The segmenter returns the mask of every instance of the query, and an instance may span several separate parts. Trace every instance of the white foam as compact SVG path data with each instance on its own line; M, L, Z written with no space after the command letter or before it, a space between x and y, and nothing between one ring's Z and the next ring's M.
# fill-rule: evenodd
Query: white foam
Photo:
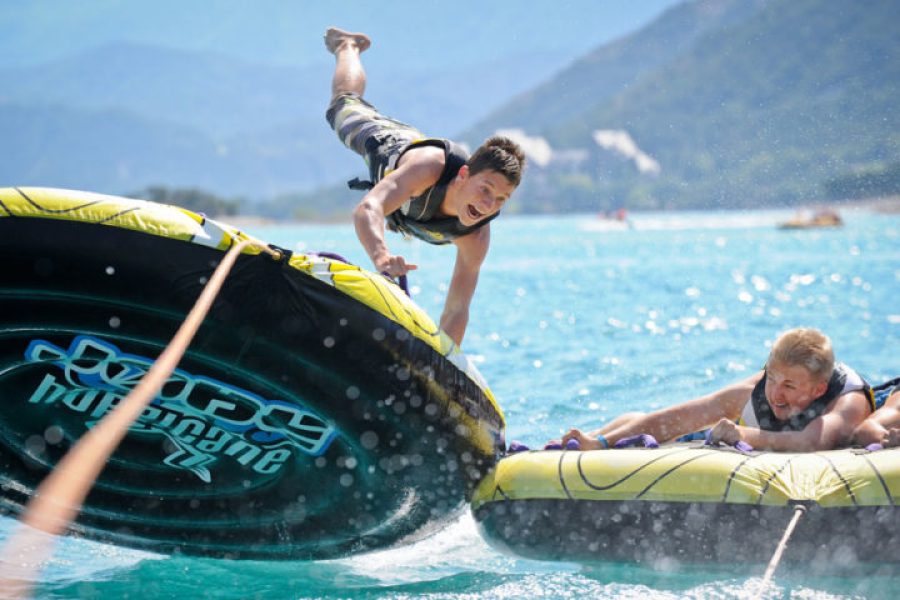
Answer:
M431 536L411 545L401 546L353 557L331 561L349 569L358 577L378 581L383 585L399 585L412 582L431 581L464 572L485 572L510 573L576 571L581 567L567 563L533 561L508 557L499 554L489 546L479 534L474 519L469 511L465 511L454 523Z
M630 230L647 231L667 231L721 229L740 229L763 228L775 229L779 223L789 216L790 212L780 211L725 211L719 212L652 213L630 214L627 223L608 219L587 217L577 225L580 231L626 231Z

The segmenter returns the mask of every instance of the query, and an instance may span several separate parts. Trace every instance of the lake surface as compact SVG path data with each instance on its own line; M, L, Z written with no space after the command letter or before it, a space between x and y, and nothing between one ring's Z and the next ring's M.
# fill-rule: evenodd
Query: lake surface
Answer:
M492 224L492 248L481 276L463 349L474 359L506 413L508 438L536 447L573 426L592 428L622 412L653 409L697 396L744 377L763 365L769 345L782 330L798 326L819 327L831 336L838 356L876 384L900 372L900 216L848 211L843 229L783 231L774 226L793 214L776 212L635 214L632 229L615 228L588 215L557 217L503 217ZM580 598L752 598L765 565L722 567L693 566L665 572L628 564L583 565L525 560L500 554L482 541L468 512L451 527L415 545L333 561L274 563L169 557L73 539L62 540L42 575L34 596L42 598ZM823 577L787 569L777 572L772 598L895 598L894 573ZM296 251L332 251L370 269L370 265L349 224L261 226L249 230L257 237ZM390 236L389 245L420 267L409 276L414 299L438 319L456 252ZM0 536L9 531L10 520L2 520Z

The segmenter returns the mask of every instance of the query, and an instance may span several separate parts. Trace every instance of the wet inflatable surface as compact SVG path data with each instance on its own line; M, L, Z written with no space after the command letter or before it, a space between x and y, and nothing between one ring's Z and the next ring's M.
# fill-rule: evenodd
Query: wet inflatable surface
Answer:
M243 253L177 371L134 425L101 474L72 529L76 535L155 551L238 558L324 558L379 548L424 535L456 515L503 447L504 417L477 370L421 309L385 278L329 257L285 253L280 261L253 249ZM245 235L234 229L176 207L79 192L29 188L0 190L0 452L3 511L19 516L39 483L72 445L135 386L177 329L226 249Z
M664 445L656 449L626 449L591 451L529 451L504 458L477 489L471 507L482 534L493 546L513 554L537 559L589 561L620 560L651 564L673 560L686 562L767 563L798 505L807 508L791 539L788 561L846 565L858 562L896 562L900 556L900 529L897 525L896 499L900 496L900 449L872 451L853 449L808 453L741 452L710 447L701 442ZM878 552L873 552L872 540L878 540Z

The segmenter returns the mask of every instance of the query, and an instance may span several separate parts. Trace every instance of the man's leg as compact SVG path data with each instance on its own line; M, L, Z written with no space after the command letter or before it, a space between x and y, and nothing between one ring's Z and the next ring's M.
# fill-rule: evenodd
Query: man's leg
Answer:
M370 46L371 42L367 35L359 33L351 33L335 28L329 28L325 34L325 47L336 56L336 63L332 81L332 100L343 93L354 93L361 97L364 93L366 84L366 75L360 59L360 54Z
M343 144L363 157L370 168L378 172L383 171L392 149L424 136L415 128L379 113L376 108L362 98L366 85L366 75L361 63L360 54L371 46L371 40L365 34L348 32L335 28L329 28L324 35L326 48L336 56L336 63L332 84L332 98L325 118ZM385 145L384 151L375 149Z

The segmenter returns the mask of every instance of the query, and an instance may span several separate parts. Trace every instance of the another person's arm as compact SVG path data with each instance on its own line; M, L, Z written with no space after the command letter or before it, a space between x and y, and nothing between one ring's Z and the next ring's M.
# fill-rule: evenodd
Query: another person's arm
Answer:
M354 223L358 238L378 271L387 273L393 277L404 275L409 271L416 269L418 265L407 263L402 256L392 254L385 241L385 217L400 208L408 199L417 195L436 183L443 168L443 153L427 152L432 149L424 148L410 151L410 156L406 157L401 166L378 182L363 198L354 211Z
M888 446L895 446L900 444L900 391L894 393L886 400L885 404L859 425L853 433L852 443L864 446L875 443L879 443Z
M582 450L603 449L603 444L597 438L602 434L610 446L624 438L640 434L650 434L661 443L672 440L681 435L694 432L710 426L722 419L737 420L753 389L762 376L762 371L748 378L712 393L686 402L636 417L611 430L600 429L586 434L574 428L561 439L563 444L572 439L578 440Z
M480 269L488 250L490 242L490 225L488 224L469 234L456 239L457 254L453 272L439 326L460 346L462 342L469 318L469 308L477 285Z

